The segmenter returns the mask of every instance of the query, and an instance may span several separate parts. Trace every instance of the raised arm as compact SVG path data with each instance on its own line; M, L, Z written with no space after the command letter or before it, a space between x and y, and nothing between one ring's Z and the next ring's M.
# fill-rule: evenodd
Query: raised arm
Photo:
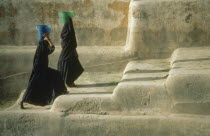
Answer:
M48 54L51 54L55 49L55 47L52 42L48 35L45 33L44 35L43 33L44 39L45 40L48 42Z

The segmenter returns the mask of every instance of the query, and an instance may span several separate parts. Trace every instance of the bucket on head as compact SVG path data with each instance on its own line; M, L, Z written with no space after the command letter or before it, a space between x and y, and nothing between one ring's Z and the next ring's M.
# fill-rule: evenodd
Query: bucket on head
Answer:
M59 12L59 16L61 20L61 23L64 24L67 22L69 17L73 18L75 14L73 14L75 13L71 11L69 12Z
M43 34L46 33L49 35L50 35L51 30L51 26L47 25L38 25L36 26L38 37L39 40L43 40L44 39Z

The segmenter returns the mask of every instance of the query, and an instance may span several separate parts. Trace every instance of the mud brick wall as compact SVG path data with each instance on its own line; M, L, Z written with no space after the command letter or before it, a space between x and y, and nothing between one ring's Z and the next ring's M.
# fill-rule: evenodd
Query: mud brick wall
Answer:
M62 27L59 19L58 12L63 11L74 11L76 15L74 19L74 23L78 44L78 46L124 46L126 41L128 19L128 15L129 5L130 0L106 0L102 1L94 0L0 0L0 45L36 45L38 41L36 31L36 25L43 24L52 26L52 30L51 37L56 45L60 45L60 34Z

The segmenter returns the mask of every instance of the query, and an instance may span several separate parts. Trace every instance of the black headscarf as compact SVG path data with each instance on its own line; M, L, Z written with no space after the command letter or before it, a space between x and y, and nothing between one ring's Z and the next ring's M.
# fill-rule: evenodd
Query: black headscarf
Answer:
M75 50L77 47L77 43L74 29L72 19L69 17L68 21L65 24L62 30L61 35L61 40L62 38L61 44L62 50L60 58L61 59L65 60L70 59L74 56L74 57L76 56L77 58L77 52L76 54Z

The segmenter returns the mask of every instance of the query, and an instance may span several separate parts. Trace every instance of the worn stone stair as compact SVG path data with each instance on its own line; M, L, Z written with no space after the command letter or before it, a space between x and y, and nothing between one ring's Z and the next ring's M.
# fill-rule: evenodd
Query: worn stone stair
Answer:
M148 113L159 112L194 113L209 114L209 101L210 103L209 93L210 87L208 81L209 81L210 55L208 54L210 51L210 47L204 48L183 48L175 51L170 59L150 60L143 60L131 61L124 70L122 79L113 92L113 94L82 94L62 96L55 100L51 110L54 111L67 111L71 113L85 113L108 112L134 112L138 113L141 112Z
M58 97L52 106L41 107L26 104L27 109L21 111L18 107L17 104L4 111L0 112L0 135L56 135L72 135L79 136L86 135L95 136L100 135L104 136L111 135L122 135L120 136L135 135L162 136L173 135L208 136L210 132L209 129L210 125L209 106L209 94L210 86L209 88L210 51L210 47L197 47L193 48L183 48L175 50L170 59L138 60L129 62L124 70L122 79L112 92L85 92L71 93Z

